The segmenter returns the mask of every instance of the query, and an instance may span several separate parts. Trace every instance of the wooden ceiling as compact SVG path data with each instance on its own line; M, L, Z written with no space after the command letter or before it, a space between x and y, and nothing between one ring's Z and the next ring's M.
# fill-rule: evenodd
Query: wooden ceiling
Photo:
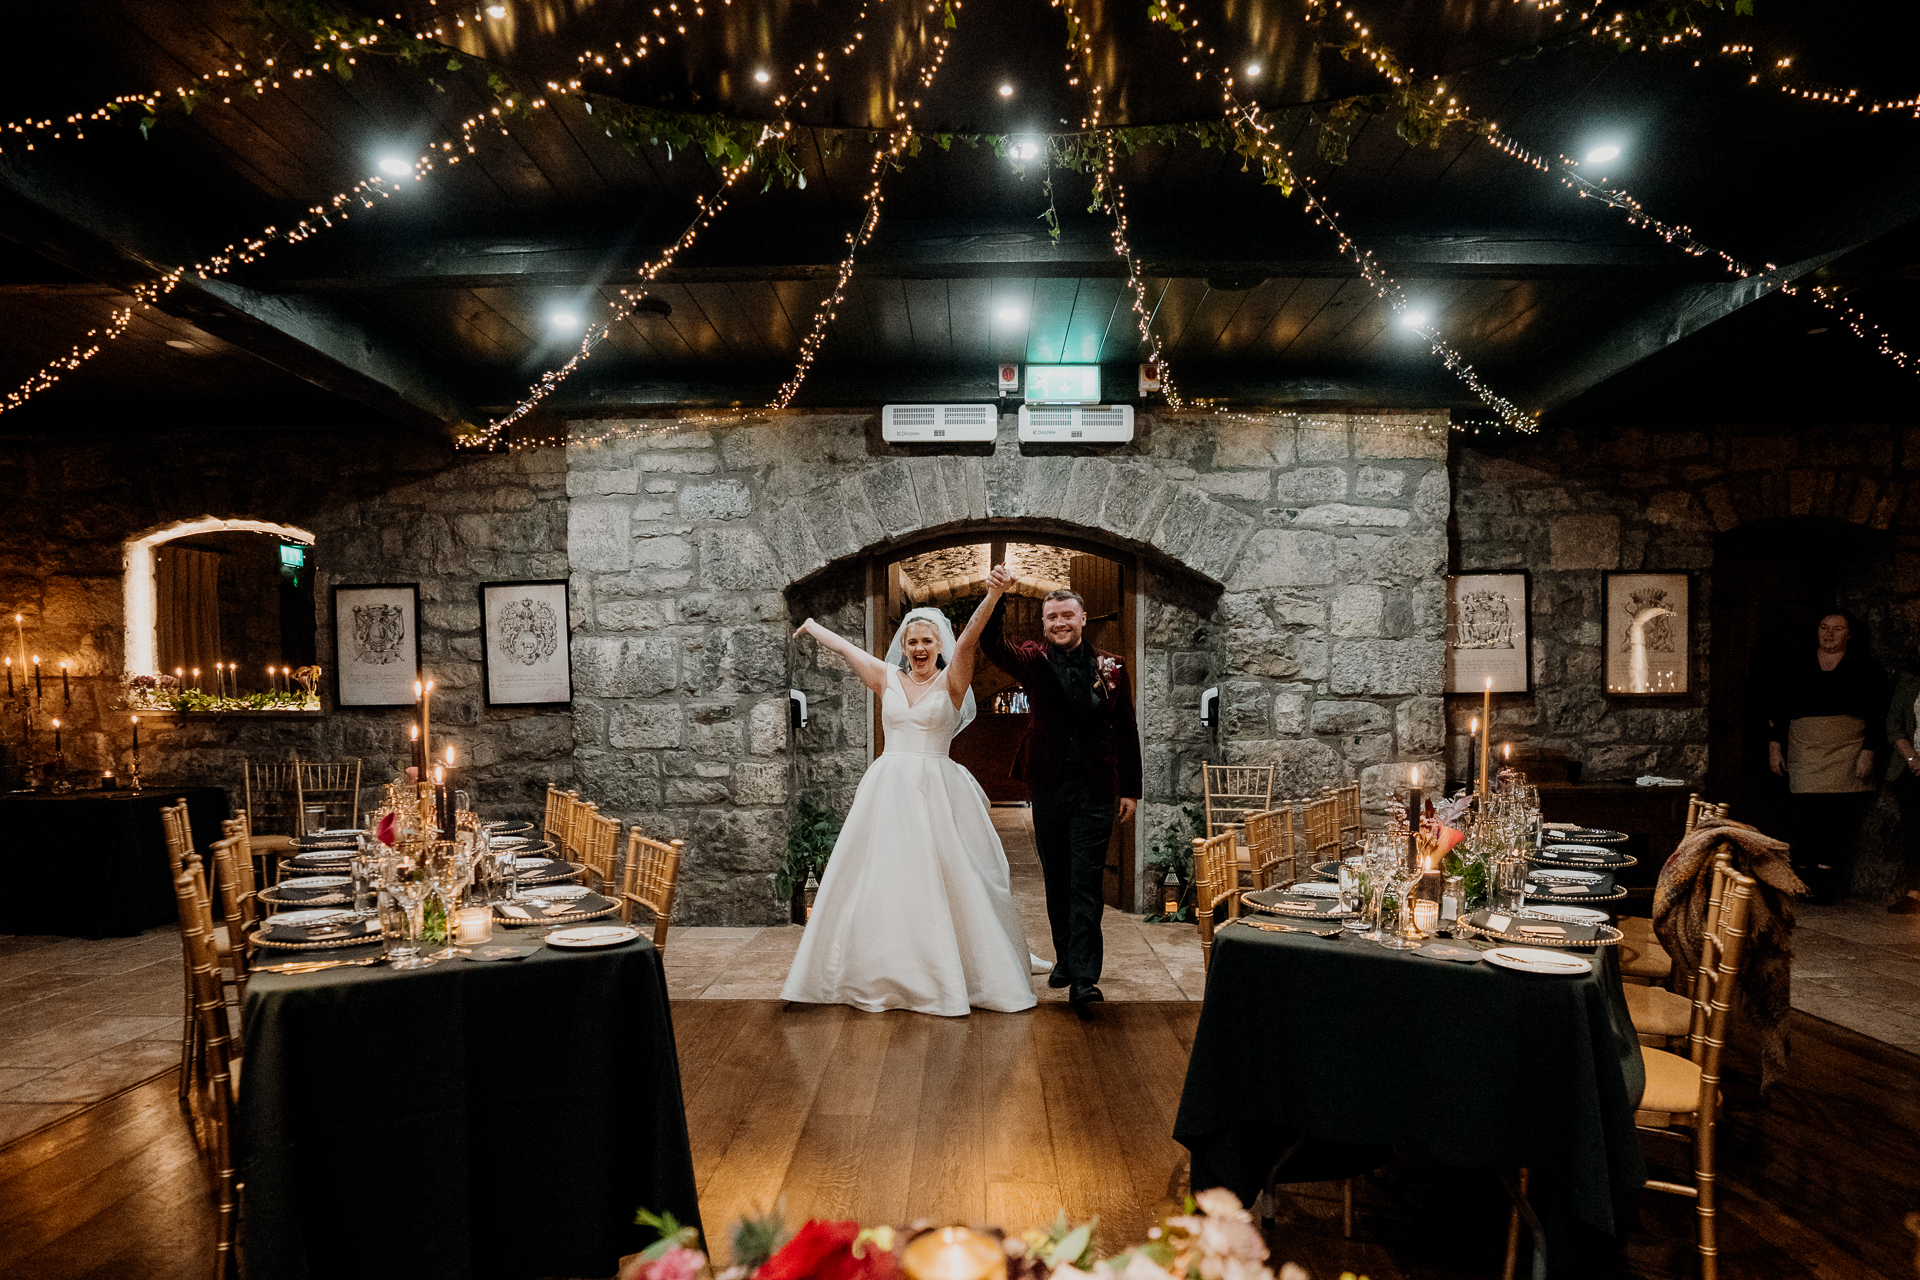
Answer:
M395 189L332 230L205 283L190 281L14 418L53 421L81 406L156 405L299 418L349 413L430 427L497 416L578 343L550 324L557 309L597 318L720 185L704 157L653 145L630 152L571 102L476 136L476 152ZM1472 111L1539 152L1579 154L1599 140L1625 148L1611 174L1655 213L1748 260L1816 270L1920 348L1905 284L1920 259L1907 228L1920 210L1920 123L1905 113L1858 114L1751 85L1739 64L1697 53L1733 37L1793 55L1810 80L1907 95L1899 51L1920 35L1920 13L1889 14L1872 41L1816 12L1713 14L1701 50L1645 54L1581 44L1536 51L1556 12L1528 4L1398 1L1369 14L1375 30L1422 71L1442 72ZM1261 63L1258 97L1283 117L1294 159L1357 239L1494 387L1533 410L1564 407L1712 326L1728 374L1827 358L1796 342L1833 321L1799 301L1754 311L1758 292L1467 133L1410 148L1383 117L1365 124L1339 168L1314 155L1325 100L1382 87L1375 74L1325 48L1338 30L1303 21L1297 3L1191 2L1234 64ZM83 141L0 144L0 386L14 386L102 326L133 284L319 204L368 177L382 153L419 154L490 102L473 75L361 58L350 80L322 74L281 91L166 115L147 138L127 122L92 127ZM860 405L900 399L991 399L997 361L1099 360L1125 391L1144 352L1124 275L1083 174L1052 172L1061 239L1046 236L1044 168L963 144L926 150L885 179L885 206L799 404ZM1144 146L1120 164L1152 327L1187 393L1237 404L1355 403L1479 408L1292 198L1261 184L1236 155L1191 146ZM870 19L824 92L796 113L805 187L744 191L650 291L657 304L625 321L552 402L563 412L760 403L786 378L861 214L870 149L836 132L882 121L914 92L908 69L939 21L921 5L872 0ZM612 100L769 119L798 59L852 40L849 3L722 0L679 37L644 3L508 0L504 20L466 9L455 41L529 85L571 74L577 51L667 33L666 53L587 85ZM242 0L74 0L10 19L0 121L61 115L128 91L181 84L260 46ZM958 11L949 55L913 117L922 129L1027 134L1079 123L1086 100L1066 79L1061 11L1032 0L972 0ZM1086 5L1112 120L1137 124L1218 119L1218 90L1196 81L1140 3ZM1910 375L1869 362L1875 395L1904 405Z

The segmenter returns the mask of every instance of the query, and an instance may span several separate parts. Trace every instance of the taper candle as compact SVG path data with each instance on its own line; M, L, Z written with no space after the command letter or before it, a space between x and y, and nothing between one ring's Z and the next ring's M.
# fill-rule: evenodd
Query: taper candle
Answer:
M40 656L33 655L35 698L38 702L44 698L41 663Z
M1409 828L1408 867L1417 866L1418 852L1418 835L1420 830L1422 797L1420 787L1419 768L1416 764L1411 770L1407 813Z
M62 746L61 731L62 723L60 719L55 718L51 721L54 732L54 752L56 756L62 755Z
M64 704L70 706L71 702L70 673L70 663L63 660L60 664Z
M1492 676L1487 676L1484 681L1483 690L1483 708L1481 720L1484 727L1480 741L1479 768L1480 774L1479 783L1480 793L1483 798L1483 812L1485 807L1484 801L1489 785L1488 779L1489 765L1488 753L1491 731L1491 694Z
M140 748L139 725L139 719L138 715L131 715L130 719L132 728L132 749L137 761L137 756Z
M9 655L5 660L7 683L7 697L11 701L15 696L13 661Z
M419 775L419 770L422 763L420 755L420 728L417 721L410 726L410 767L414 769L416 780Z

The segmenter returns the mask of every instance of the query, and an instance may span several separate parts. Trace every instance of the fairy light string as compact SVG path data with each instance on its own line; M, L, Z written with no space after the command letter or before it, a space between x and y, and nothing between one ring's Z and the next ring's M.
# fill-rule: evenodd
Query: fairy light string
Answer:
M916 154L919 148L908 104L896 103L893 119L895 128L874 151L860 229L847 235L848 250L839 264L833 289L815 308L810 328L802 342L794 374L779 390L767 408L775 411L787 408L803 386L844 300L859 252L871 239L879 222L884 201L883 188L887 172L898 165L902 156ZM918 69L915 76L923 92L931 87L948 51L949 40L943 29L931 32L932 57ZM926 12L933 15L937 6L928 2Z
M1298 189L1310 218L1333 234L1341 252L1356 264L1364 281L1409 328L1423 338L1448 371L1457 378L1510 429L1528 434L1538 429L1537 419L1482 382L1470 361L1442 337L1436 325L1416 315L1397 282L1345 231L1330 204L1320 195L1312 179L1291 165L1291 152L1272 135L1273 123L1253 104L1240 101L1231 66L1220 65L1215 73L1221 87L1225 116L1247 152L1260 156L1267 181L1287 192ZM1160 5L1153 10L1154 16L1171 30L1190 53L1184 58L1217 57L1219 51L1196 35L1200 22L1183 18L1185 4Z

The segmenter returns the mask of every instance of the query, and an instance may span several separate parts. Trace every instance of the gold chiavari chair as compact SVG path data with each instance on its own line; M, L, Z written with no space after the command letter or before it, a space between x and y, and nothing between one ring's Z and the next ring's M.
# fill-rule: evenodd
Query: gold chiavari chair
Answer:
M294 851L299 827L299 784L297 762L258 762L249 760L245 763L243 774L245 811L248 816L251 847L254 853L271 861Z
M188 855L192 852L191 830L186 800L182 799L174 805L163 805L161 809L163 832L168 850L171 870L176 874L185 866Z
M235 989L243 998L248 977L248 951L258 923L258 901L251 860L244 838L230 833L208 848L214 866L221 921L216 932L216 945L222 959L233 972Z
M1307 858L1309 862L1338 861L1341 855L1339 799L1329 791L1317 799L1306 802L1303 808Z
M1236 831L1231 828L1213 836L1193 839L1194 874L1197 889L1195 915L1203 951L1203 967L1209 968L1215 931L1233 916L1239 888L1235 851Z
M1623 989L1630 1018L1642 1043L1657 1048L1671 1048L1675 1041L1688 1035L1692 1026L1694 1002L1699 993L1701 979L1698 969L1684 994L1649 985L1626 985ZM1722 849L1711 863L1708 904L1703 923L1703 936L1714 940L1714 946L1724 946L1725 899L1732 872L1730 851ZM1669 955L1662 949L1662 957Z
M1701 961L1696 975L1686 1056L1642 1046L1641 1053L1646 1070L1646 1087L1634 1120L1642 1133L1686 1139L1690 1129L1694 1180L1689 1184L1649 1178L1646 1188L1693 1198L1696 1203L1696 1243L1700 1254L1702 1280L1718 1280L1716 1180L1721 1060L1747 939L1747 928L1756 879L1729 869L1717 934L1703 936Z
M636 907L650 912L654 921L653 941L656 949L664 950L670 922L673 900L684 851L684 840L659 841L648 838L636 826L629 831L620 889L623 922L634 923Z
M186 870L193 853L185 799L174 805L163 805L161 809L163 832L168 851L170 875L177 876ZM196 1061L194 1027L194 990L190 959L185 976L182 1034L182 1060L179 1075L179 1098L182 1105L186 1104ZM187 927L188 907L184 901L179 904L179 915L182 928Z
M1297 878L1292 806L1281 807L1247 814L1244 821L1247 838L1252 888L1264 888L1290 884Z
M1270 809L1274 770L1272 765L1203 765L1207 830L1209 838L1229 829L1238 829L1246 813Z
M359 826L361 761L358 757L337 762L296 761L294 767L296 790L296 834L304 836L313 831ZM309 819L308 809L319 805L324 812L317 825Z
M582 807L587 811L577 825L580 831L578 842L578 858L594 875L596 888L604 892L615 884L614 868L620 825L617 821L599 814L596 806L590 804Z
M1700 793L1689 793L1687 811L1683 835L1691 835L1697 823L1703 803Z
M577 797L576 793L563 791L550 783L548 787L542 829L544 837L558 847L563 843L571 816L571 805Z
M1356 781L1342 787L1328 789L1325 793L1333 796L1337 802L1337 823L1339 835L1339 844L1343 855L1349 852L1357 852L1363 827L1360 784Z
M234 1156L232 1136L241 1052L231 1021L225 990L219 971L220 958L207 923L211 916L196 858L192 867L176 876L176 892L182 904L182 940L189 985L193 995L193 1033L199 1044L206 1089L205 1142L216 1207L216 1280L233 1280L239 1273L236 1245L240 1188Z

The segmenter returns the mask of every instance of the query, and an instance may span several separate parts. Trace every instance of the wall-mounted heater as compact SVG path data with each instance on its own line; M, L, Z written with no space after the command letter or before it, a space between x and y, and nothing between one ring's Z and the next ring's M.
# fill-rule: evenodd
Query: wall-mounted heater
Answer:
M923 443L992 442L997 438L998 416L996 406L989 404L925 405L885 405L882 416L882 435L885 442L908 444Z
M1019 440L1024 443L1125 443L1134 438L1134 409L1128 405L1027 405L1019 409Z

